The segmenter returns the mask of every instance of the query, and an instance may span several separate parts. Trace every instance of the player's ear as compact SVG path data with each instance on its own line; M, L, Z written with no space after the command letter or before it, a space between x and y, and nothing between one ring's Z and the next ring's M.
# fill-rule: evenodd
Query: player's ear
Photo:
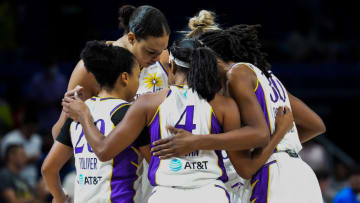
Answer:
M129 76L130 76L127 72L123 72L122 74L121 72L121 78L120 76L121 80L121 83L125 86L128 84L129 80Z
M133 32L129 32L127 35L129 43L132 45L134 45L136 38L135 34Z

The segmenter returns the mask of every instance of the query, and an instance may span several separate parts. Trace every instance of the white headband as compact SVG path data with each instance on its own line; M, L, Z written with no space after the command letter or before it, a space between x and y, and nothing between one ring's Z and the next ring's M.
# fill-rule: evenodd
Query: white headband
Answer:
M176 65L186 68L190 68L190 64L186 62L180 60L174 57L170 51L169 60L169 64L172 59Z

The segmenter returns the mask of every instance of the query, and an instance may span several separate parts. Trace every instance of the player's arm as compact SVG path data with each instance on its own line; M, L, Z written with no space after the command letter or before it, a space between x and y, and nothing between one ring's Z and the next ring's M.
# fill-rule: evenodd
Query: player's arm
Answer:
M289 108L285 107L285 113L283 107L279 107L276 118L276 126L274 134L272 134L269 144L263 148L259 148L252 152L250 150L234 151L226 151L234 167L239 175L244 178L247 179L251 178L265 163L269 158L273 154L274 150L278 144L283 138L286 133L292 128L294 123L292 114Z
M241 117L241 121L244 122L244 127L240 128L224 133L210 136L208 135L199 135L191 137L192 134L182 129L176 129L172 127L167 128L176 136L159 140L153 143L154 147L151 149L155 156L166 156L173 154L179 156L187 154L191 150L190 146L195 149L206 150L222 149L227 150L241 150L267 146L266 145L269 140L269 131L261 108L254 93L253 79L256 78L249 68L233 68L228 76L230 94L235 101L240 111Z
M249 68L244 65L238 65L238 67L234 67L228 74L229 90L230 95L236 102L238 106L241 116L242 126L244 127L231 131L227 133L242 137L244 142L248 146L243 146L242 149L248 149L253 148L262 147L267 145L269 141L270 133L262 110L256 97L254 90L255 88L254 83L256 84L257 79L254 73Z
M200 135L194 135L189 132L185 130L167 126L167 128L174 136L156 141L152 144L154 145L151 149L154 156L159 156L160 159L166 159L171 157L180 156L184 155L199 149L204 150L224 149L225 148L233 149L237 149L239 144L240 146L244 140L240 137L232 134L222 134ZM236 129L240 128L240 117L237 106L235 102L232 98L226 98L217 95L214 101L218 97L222 97L221 101L216 101L217 105L213 103L216 107L215 109L215 113L221 124L223 124L223 130L226 132Z
M83 128L86 139L92 148L95 153L101 161L106 161L111 159L135 141L138 136L143 129L146 125L147 121L147 109L149 105L149 95L145 95L138 98L135 102L130 108L120 123L111 131L109 135L105 137L98 129L95 125L88 108L84 102L77 97L73 98L66 97L62 103L62 104L67 115L73 119L80 122Z
M73 151L71 139L70 134L70 127L72 120L68 118L62 128L60 133L53 145L49 153L43 163L41 169L42 175L46 184L48 187L50 192L53 196L56 202L65 202L66 196L62 188L60 180L59 173L61 169L65 164L73 155Z
M146 127L145 127L135 141L135 147L137 147L142 155L146 160L149 164L151 157L149 145L150 143L150 138L149 129ZM130 107L130 104L125 104L116 109L111 118L112 122L113 122L114 126L118 125L122 119L123 119L126 114L126 113Z
M247 68L237 68L232 70L228 76L229 84L229 92L234 100L238 108L235 109L229 112L231 119L236 119L235 115L240 113L234 113L240 111L242 126L240 129L240 120L238 123L238 127L230 130L224 130L225 133L208 136L201 135L201 140L195 142L195 146L200 149L207 150L215 149L234 150L241 150L262 147L267 144L269 137L268 132L269 134L268 128L261 109L254 93L254 86L251 77L254 74ZM227 122L224 122L224 125L228 123L230 119L227 119ZM229 102L227 105L231 106Z
M235 101L231 98L225 98L226 102L223 102L223 129L225 133L234 130L239 129L241 125L241 122L239 110L237 105ZM223 143L226 148L232 149L236 149L238 144L243 141L239 136L234 136L231 134L224 134L222 137L221 134L213 134L210 136L214 136L215 142L219 142Z
M80 60L75 67L71 75L68 86L67 91L73 90L76 86L80 86L84 88L82 90L81 88L82 99L85 100L97 94L97 93L99 89L98 85L93 75L87 71L82 60ZM54 139L55 140L65 122L66 118L64 112L61 112L61 114L58 121L56 122L52 128L52 135Z
M73 154L73 149L57 141L56 140L50 151L43 164L41 169L42 175L50 192L54 198L56 203L57 202L65 202L66 198L66 196L62 188L59 173L61 169L65 164L71 157Z
M264 117L263 112L258 102L254 92L256 77L251 70L243 65L239 65L227 73L228 81L229 93L236 103L240 112L242 125L243 127L239 128L220 134L209 136L200 135L201 139L194 143L197 149L208 150L218 149L231 150L241 150L262 147L266 146L269 141L269 132L267 124Z
M301 143L302 143L306 142L319 135L325 132L326 130L325 124L323 122L321 118L304 103L299 99L292 95L288 92L289 97L292 110L295 122L298 132Z

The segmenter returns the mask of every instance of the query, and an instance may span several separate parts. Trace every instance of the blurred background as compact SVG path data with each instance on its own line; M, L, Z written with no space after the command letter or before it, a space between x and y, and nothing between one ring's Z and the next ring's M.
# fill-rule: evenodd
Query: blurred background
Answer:
M272 65L272 69L291 93L301 99L323 118L327 128L326 133L305 144L301 156L316 171L326 202L330 202L338 191L348 185L352 166L360 161L358 134L358 126L360 111L357 105L360 101L360 28L358 8L350 1L307 0L277 1L256 0L250 1L162 1L104 1L34 0L30 1L20 0L6 0L0 2L0 131L2 166L6 168L8 147L19 143L23 145L27 160L23 175L30 185L29 194L44 202L50 201L40 177L40 166L52 144L51 127L57 120L61 111L61 98L65 92L70 75L79 59L80 52L87 40L115 40L121 37L123 31L119 29L118 12L119 7L126 4L137 6L148 4L160 9L166 16L172 31L169 44L175 39L183 37L178 31L186 31L188 20L203 8L217 13L216 21L224 28L237 24L262 24L259 35L263 43L263 48L269 55L268 59ZM62 179L74 167L70 164L62 171ZM4 136L12 137L5 141Z

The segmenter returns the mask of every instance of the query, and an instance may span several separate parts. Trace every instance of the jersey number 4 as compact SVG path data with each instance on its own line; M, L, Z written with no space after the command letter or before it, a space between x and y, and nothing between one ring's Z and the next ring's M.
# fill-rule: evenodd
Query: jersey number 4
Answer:
M196 127L196 124L193 123L194 110L194 106L192 104L191 106L187 106L183 113L182 114L180 118L177 122L175 126L175 128L180 128L188 131L192 133L192 129L193 131ZM185 120L186 121L182 122L184 119L184 115L185 116Z

